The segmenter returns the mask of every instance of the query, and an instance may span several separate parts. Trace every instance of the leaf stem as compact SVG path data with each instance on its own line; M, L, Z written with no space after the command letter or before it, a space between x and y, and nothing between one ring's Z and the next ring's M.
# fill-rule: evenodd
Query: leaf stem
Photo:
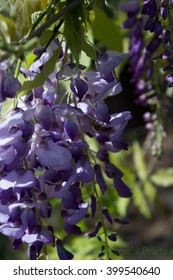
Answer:
M22 63L22 59L20 57L17 62L17 67L16 68L14 77L17 78L18 78L20 72L20 68Z
M103 233L105 238L105 249L108 261L110 258L109 251L109 247L107 237L107 232L106 228L105 223L102 212L102 206L100 202L99 197L96 186L95 181L94 184L94 190L97 200L98 207L100 215L103 228L104 233L103 231Z

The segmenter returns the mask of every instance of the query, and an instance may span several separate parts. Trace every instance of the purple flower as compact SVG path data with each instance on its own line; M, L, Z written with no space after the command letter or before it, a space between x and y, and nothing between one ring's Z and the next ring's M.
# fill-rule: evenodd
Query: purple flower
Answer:
M113 222L109 212L107 208L103 208L102 212L105 217L109 222L110 223L112 224Z
M103 175L101 170L100 165L96 164L94 167L94 169L96 176L96 180L99 186L102 193L103 194L105 193L106 189L106 184L104 180Z
M119 178L116 178L115 176L114 180L114 184L117 191L120 197L124 197L124 198L128 197L127 198L132 196L132 195L131 191L125 183Z
M146 48L146 50L150 52L150 53L154 53L159 47L161 43L161 39L157 37L159 36L155 35L149 43Z
M71 216L66 218L65 220L68 224L73 225L74 225L84 218L87 213L88 207L88 203L83 203L79 205L79 210L76 210Z
M67 119L66 121L65 119L64 125L64 129L68 137L73 141L75 140L75 137L76 139L79 133L79 130L77 124L72 120L71 119Z
M12 76L7 74L7 72L3 69L1 69L1 63L0 66L0 103L4 101L7 97L9 98L13 98L16 94L16 93L20 88L21 86L18 80Z
M142 14L147 15L154 17L157 13L157 5L155 0L144 0L144 1L142 9Z
M64 225L64 229L66 233L71 234L80 235L81 234L81 230L80 227L76 226L77 225L72 225L68 223L65 222Z
M57 248L57 252L60 259L61 260L70 260L74 258L72 257L74 257L72 253L71 253L66 249L64 248L61 240L57 240L56 246Z
M28 243L28 254L30 259L39 259L44 245L56 245L59 258L65 260L72 259L73 255L65 249L63 243L55 236L53 227L48 224L51 217L54 204L58 203L61 209L61 217L64 222L64 231L68 234L81 234L81 229L76 225L88 217L95 217L98 207L95 190L92 186L95 180L100 188L101 194L105 196L106 186L104 177L105 173L113 181L116 177L120 179L122 175L121 171L112 165L109 159L108 151L116 152L125 147L125 143L120 139L131 113L126 112L110 115L105 101L106 97L118 94L122 89L121 84L117 81L115 69L128 54L115 54L112 50L101 54L98 58L98 62L95 66L96 71L86 71L86 67L80 64L77 68L75 63L61 63L62 51L58 59L60 71L56 74L56 69L46 80L43 86L34 89L26 96L20 96L16 102L17 106L0 124L0 232L14 239L13 248L18 249L22 243ZM21 68L21 73L32 80L42 69L51 56L54 50L60 45L53 41L46 51L41 54L42 50L36 50L34 54L41 56L30 66L29 70ZM1 64L0 77L0 101L8 97L13 97L19 86L17 80L7 74L7 68ZM66 92L63 100L59 87L64 79L70 82L69 93L66 101ZM103 223L97 221L94 231L87 236L91 237L97 236ZM112 224L112 219L107 208L103 208L103 215ZM86 136L92 137L95 142L95 155ZM99 164L100 159L104 167ZM67 53L67 62L70 61Z
M96 210L96 197L93 195L91 195L91 206L90 204L91 208L92 218L95 216Z
M23 234L24 236L24 231L22 227L18 227L20 226L13 224L15 223L6 223L0 226L0 232L5 235L14 239L18 239L22 238Z
M102 226L102 222L98 222L95 226L95 230L94 231L87 234L88 237L90 238L95 237L98 233L100 229Z
M57 144L50 140L49 141L41 143L39 143L35 151L36 155L37 156L40 163L44 166L49 167L57 171L68 170L71 168L72 161L72 157L70 151L67 149Z
M54 115L52 111L51 111L49 107L47 107L40 102L40 103L37 104L35 112L35 118L40 121L42 125L45 130L49 130L52 126L54 121Z
M129 13L127 14L132 16L133 15L139 14L138 13L140 9L140 5L139 0L128 0L130 1L126 1L126 2L121 4L121 10L127 13Z
M114 75L114 69L121 63L123 59L127 58L130 56L127 54L122 53L118 54L114 53L116 52L110 51L106 53L100 55L98 59L99 68L101 75L105 80L110 81L114 80L113 73Z
M94 173L93 169L90 164L88 160L85 158L81 159L76 163L74 174L75 173L76 175L76 180L84 183L88 183L92 181L94 178Z
M7 190L10 188L31 188L33 187L35 183L35 179L32 171L28 170L28 171L23 170L25 169L17 169L19 170L9 172L7 175L0 180L0 189L3 190Z
M114 242L117 240L117 234L115 233L113 233L109 235L108 238L110 240Z

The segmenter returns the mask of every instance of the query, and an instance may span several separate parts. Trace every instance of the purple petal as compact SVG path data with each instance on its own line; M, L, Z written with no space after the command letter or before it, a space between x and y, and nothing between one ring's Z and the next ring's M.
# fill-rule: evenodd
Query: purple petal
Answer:
M31 243L37 242L35 241L40 241L45 244L51 244L53 240L53 238L51 234L47 231L44 229L40 229L38 233L26 234L22 237L22 242L28 243L32 244Z
M102 212L105 217L109 222L110 223L112 224L112 219L107 208L103 208Z
M64 125L64 129L67 135L72 141L78 136L79 132L78 126L77 125L73 120L67 119L66 121L65 119Z
M52 111L51 111L49 107L47 107L43 104L40 102L39 104L38 102L35 112L35 118L40 121L42 125L45 130L49 130L52 127L54 119L54 115Z
M40 163L44 166L49 167L55 170L60 171L65 170L69 170L71 167L72 162L72 158L71 154L69 150L57 144L50 140L46 143L40 143L35 152L37 156Z
M100 166L101 165L96 164L94 167L94 169L96 176L96 180L98 184L103 195L104 195L104 194L106 190L106 186L103 176Z
M7 174L7 176L6 176L0 180L0 189L4 190L8 190L10 188L29 188L33 187L35 183L35 179L32 171L28 170L29 171L20 170L16 170L18 171L12 171Z
M81 234L81 232L80 227L76 226L77 225L72 225L65 222L64 227L65 232L69 234L75 234L76 235Z
M7 223L9 219L9 215L1 213L0 214L0 223L2 224Z
M117 234L115 233L111 233L113 234L108 235L108 239L115 242L117 239Z
M58 257L59 255L60 260L70 260L74 258L72 257L74 257L72 253L71 253L63 247L62 241L60 240L58 240L56 245L57 249Z
M21 216L21 220L23 225L24 230L30 233L34 229L37 224L37 220L36 215L32 209L26 208L28 209L25 209Z
M109 163L105 165L105 171L106 175L110 178L120 177L120 179L123 175L122 171L114 165L110 163Z
M88 203L81 203L83 204L79 205L79 210L76 211L71 217L67 218L67 223L71 225L74 225L84 218L87 213L88 207Z
M115 52L111 51L108 52L104 54L101 54L98 60L99 65L101 74L104 79L108 79L109 80L110 75L114 70L114 68L118 66L122 61L125 57L126 58L130 56L127 54L122 53L116 54Z
M93 169L90 164L88 160L86 159L82 159L78 161L75 167L75 171L77 175L77 180L84 183L88 183L92 181L94 178L94 173Z
M12 133L8 132L4 135L0 136L0 146L5 146L15 143L22 135L22 131L18 130L16 132L11 134Z
M96 236L102 226L102 222L98 222L95 226L95 230L94 231L89 233L88 236L91 238Z
M78 210L78 206L74 199L72 194L70 193L72 192L67 191L62 199L62 206L66 209L74 209Z
M8 224L1 225L0 228L0 232L5 235L12 238L17 239L23 238L22 237L24 234L24 230L21 228L16 226L12 223L8 223Z
M96 209L96 197L93 195L91 195L91 207L92 219L95 215Z
M125 183L119 178L114 178L114 184L117 191L120 197L125 197L123 198L129 197L133 196L132 195L131 191Z
M10 146L6 148L1 148L0 146L0 161L3 161L5 165L6 164L9 164L14 160L15 156L15 151L13 147L14 146Z
M96 107L97 107L94 116L95 114L95 116L99 121L108 123L110 119L110 116L108 112L108 107L105 102L101 101L96 103Z

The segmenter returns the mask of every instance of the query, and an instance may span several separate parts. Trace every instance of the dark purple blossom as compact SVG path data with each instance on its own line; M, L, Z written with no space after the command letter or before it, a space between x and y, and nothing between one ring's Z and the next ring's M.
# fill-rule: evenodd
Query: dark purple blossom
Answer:
M18 80L9 74L8 74L6 70L2 68L1 70L1 63L0 65L0 103L4 101L7 98L11 98L15 97L16 94L19 89L20 89L21 85Z
M100 165L99 166L98 164L94 166L94 170L96 175L96 180L99 186L102 193L103 194L105 193L106 189L106 184L104 180L103 175L101 170Z
M59 256L60 260L70 260L74 258L72 257L74 257L72 253L71 253L66 249L64 248L61 240L58 240L56 244L58 256Z
M117 240L117 234L115 233L111 233L113 234L108 235L108 239L114 242Z
M114 184L117 191L120 197L125 197L123 198L127 197L131 197L132 195L131 191L130 190L126 184L119 178L114 178Z

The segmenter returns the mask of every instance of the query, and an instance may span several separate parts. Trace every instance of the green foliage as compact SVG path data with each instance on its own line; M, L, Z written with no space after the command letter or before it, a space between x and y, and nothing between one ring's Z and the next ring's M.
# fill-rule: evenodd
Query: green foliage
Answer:
M137 175L142 182L146 181L147 177L147 168L142 151L138 142L136 140L133 144L133 158L135 169L136 169Z
M88 13L87 11L82 4L81 4L68 13L64 18L65 21L64 26L64 35L66 40L67 48L70 48L72 54L75 59L77 64L79 63L80 54L82 49L86 54L87 55L93 59L97 58L96 57L94 48L90 43L85 35L85 27L86 23L85 18L87 17L86 13Z
M149 208L148 202L146 198L143 190L140 186L140 185L139 181L138 183L134 183L132 190L133 194L133 202L136 207L137 205L137 207L141 214L145 216L147 218L151 218L151 212Z
M111 9L116 10L118 6L120 1L118 0L105 0L105 4L111 8Z
M116 20L112 19L107 16L105 12L96 7L94 10L95 14L95 19L93 23L93 30L95 39L102 43L102 45L107 47L108 49L113 50L117 52L122 52L122 35L120 31L118 26L116 24Z
M162 168L158 169L155 173L150 176L150 179L156 186L161 187L172 187L173 185L173 168L171 167L167 167L169 168Z
M10 6L10 13L15 25L19 38L23 35L27 34L31 26L31 16L34 12L42 10L45 6L47 2L47 0L24 0L9 0Z
M96 51L94 45L91 44L91 43L86 36L84 37L83 35L81 43L81 49L85 52L87 56L94 60L96 60Z
M72 12L65 17L64 35L66 40L67 46L68 49L69 47L77 63L79 63L79 58L81 51L81 41L83 30L81 25L80 20L78 16L78 12L76 15Z
M1 30L0 30L2 33L5 37L6 41L9 39L11 41L16 40L17 38L17 36L14 23L10 18L3 16L5 15L0 14L0 22ZM1 38L2 40L2 37Z
M5 17L9 17L9 12L10 14L8 2L7 0L0 0L0 14L4 15Z

